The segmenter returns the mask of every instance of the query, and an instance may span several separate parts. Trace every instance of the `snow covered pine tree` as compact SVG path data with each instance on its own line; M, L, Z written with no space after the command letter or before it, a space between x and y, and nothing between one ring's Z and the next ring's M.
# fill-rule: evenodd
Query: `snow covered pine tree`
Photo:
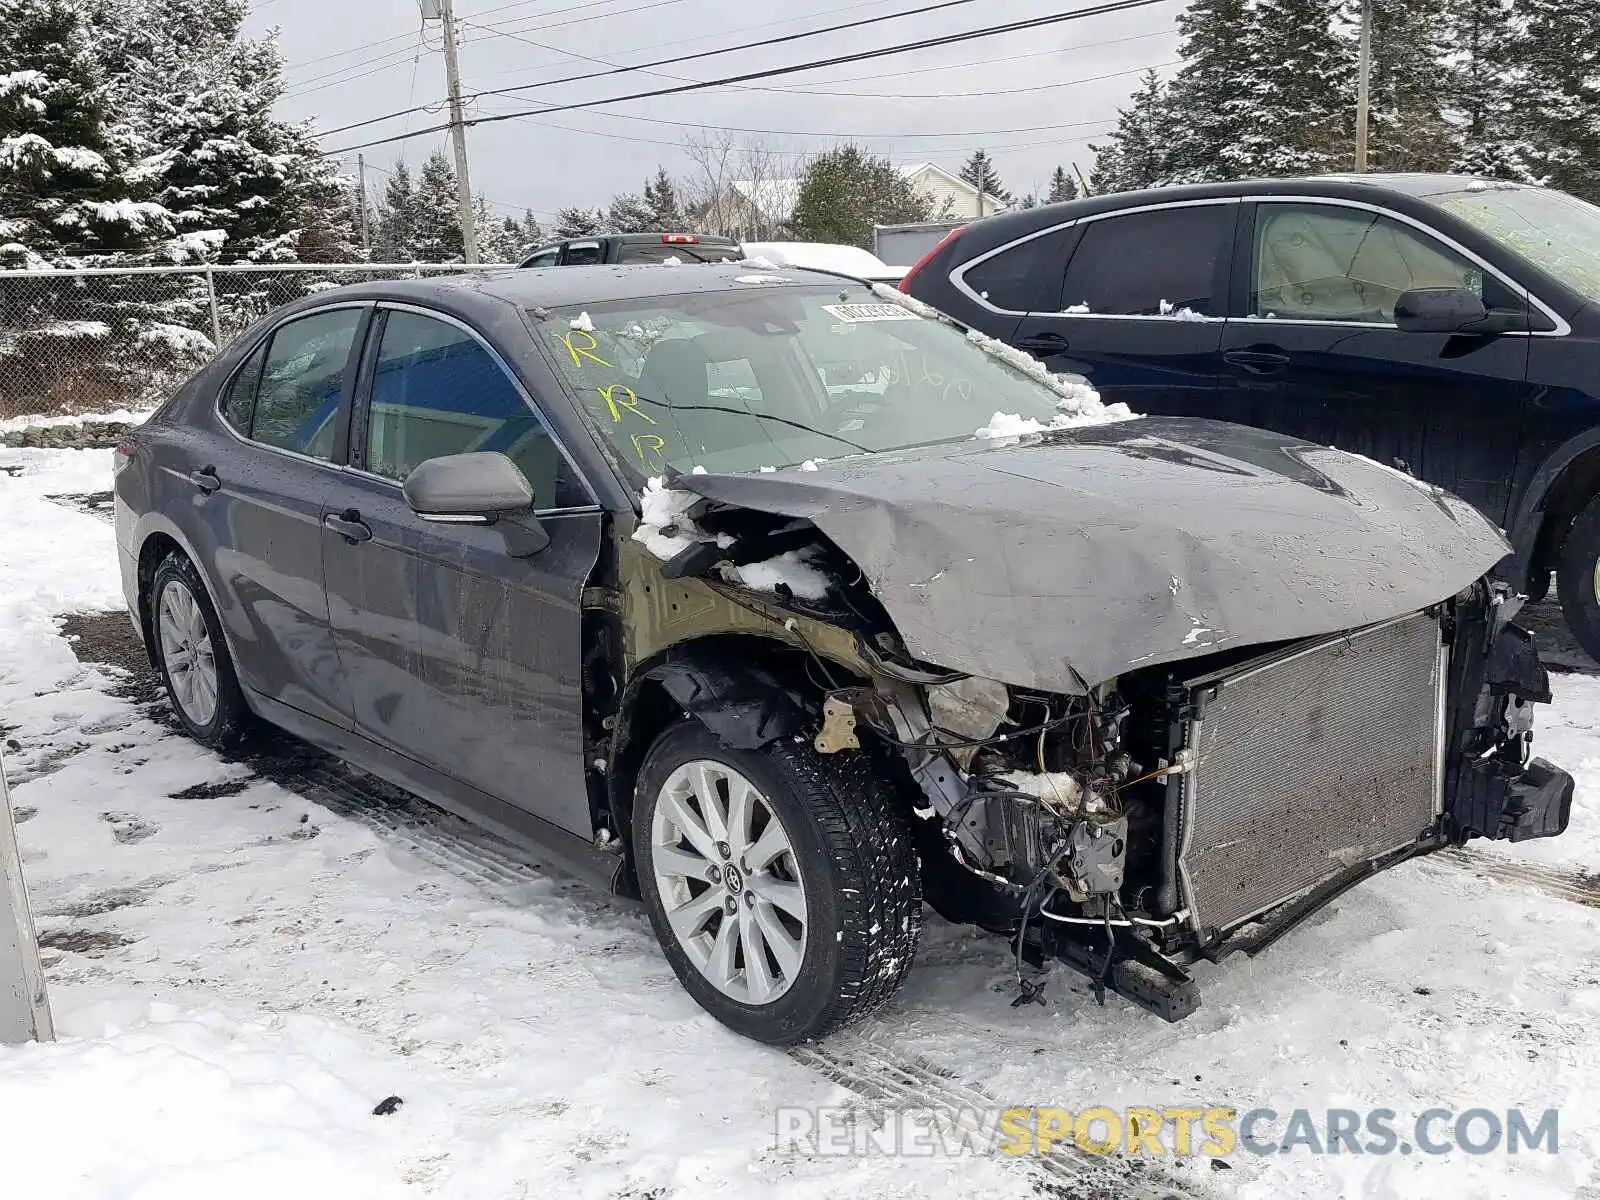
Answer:
M121 407L152 399L210 350L209 339L180 323L182 304L135 294L125 279L74 276L74 267L142 264L148 251L167 245L176 225L172 213L154 197L152 181L161 165L131 128L108 116L109 84L81 6L71 0L0 0L0 267L57 271L50 277L9 280L0 294L0 324L9 334L0 350L0 416Z

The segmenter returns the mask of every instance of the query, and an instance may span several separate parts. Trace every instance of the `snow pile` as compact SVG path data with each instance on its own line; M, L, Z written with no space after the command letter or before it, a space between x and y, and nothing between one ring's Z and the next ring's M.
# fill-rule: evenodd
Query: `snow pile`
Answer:
M570 328L575 331L580 331L592 334L596 330L593 322L586 310L569 321Z
M1078 303L1069 306L1062 310L1063 314L1074 315L1078 315L1087 314L1091 312L1090 306L1086 303Z
M776 271L780 269L779 264L765 257L758 255L744 257L736 265L762 271Z
M993 414L987 425L975 431L975 436L982 438L1000 438L1020 436L1043 432L1047 426L1033 418L1022 418L1020 414L997 412Z
M642 519L632 536L658 558L666 562L705 537L701 530L686 514L701 498L692 493L666 487L661 477L651 477L641 495Z
M897 304L926 319L952 323L950 318L941 312L895 287L876 282L871 284L872 293L883 301Z
M158 322L140 330L137 335L137 343L142 347L161 347L177 360L190 359L202 362L216 351L210 338L195 330L182 326Z
M227 239L225 231L218 229L185 232L168 240L162 251L175 264L201 263L207 261L220 252Z
M0 1124L7 1132L6 1182L10 1194L66 1200L220 1196L249 1200L291 1196L399 1197L409 1195L395 1167L404 1154L405 1129L370 1112L406 1076L332 1023L306 1016L270 1017L242 1024L215 1011L183 1011L159 1003L124 1029L112 1022L90 1037L68 1039L56 1044L0 1047Z
M1159 315L1183 321L1205 321L1209 319L1204 315L1195 311L1187 306L1176 306L1163 298L1159 303Z
M771 270L780 267L817 270L867 279L883 279L893 274L892 269L871 252L855 246L814 242L777 242L773 243L746 243L743 265L768 264L758 269Z
M692 493L667 486L660 476L649 479L641 496L642 518L632 537L663 562L696 544L714 539L688 516L689 511L702 498ZM832 578L812 562L803 551L788 551L773 558L751 564L724 567L724 576L730 581L755 590L776 593L780 584L786 585L796 597L816 602L826 597ZM723 548L733 545L733 538L720 534L715 540ZM705 473L698 466L694 473ZM806 469L816 470L814 463Z

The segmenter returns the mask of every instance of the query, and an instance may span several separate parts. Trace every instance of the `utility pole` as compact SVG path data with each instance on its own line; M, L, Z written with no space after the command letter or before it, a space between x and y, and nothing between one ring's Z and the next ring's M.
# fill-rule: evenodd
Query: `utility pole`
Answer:
M1372 0L1362 0L1359 45L1359 66L1355 142L1354 169L1358 174L1367 171L1370 75L1371 71L1371 44Z
M359 209L359 228L363 250L369 259L371 251L368 206L368 199L366 183L366 169L364 159L364 154L358 153Z
M12 810L4 772L3 753L0 749L0 1044L53 1040L54 1033L45 984L23 878Z
M449 122L454 153L458 195L458 220L463 242L464 262L476 265L478 256L472 193L469 174L457 47L457 34L452 0L419 0L424 22L435 17L441 21L450 118Z

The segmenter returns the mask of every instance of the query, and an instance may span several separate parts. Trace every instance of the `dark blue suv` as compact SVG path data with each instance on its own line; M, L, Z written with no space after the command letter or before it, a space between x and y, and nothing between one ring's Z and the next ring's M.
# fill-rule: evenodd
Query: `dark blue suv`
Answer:
M1550 190L1449 175L1368 175L1248 181L1108 195L996 216L957 229L910 273L901 287L968 325L1040 357L1053 371L1086 375L1107 402L1124 401L1137 412L1215 417L1280 431L1398 465L1469 500L1505 528L1514 547L1501 572L1536 598L1545 595L1554 572L1566 618L1586 651L1600 658L1600 208Z

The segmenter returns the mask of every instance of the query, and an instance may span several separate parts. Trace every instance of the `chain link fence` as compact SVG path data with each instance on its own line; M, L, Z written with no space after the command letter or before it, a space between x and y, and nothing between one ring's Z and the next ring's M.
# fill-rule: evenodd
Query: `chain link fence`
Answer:
M0 418L89 414L148 408L162 401L184 379L259 317L293 300L344 284L376 279L421 278L495 267L458 264L292 264L0 271Z

